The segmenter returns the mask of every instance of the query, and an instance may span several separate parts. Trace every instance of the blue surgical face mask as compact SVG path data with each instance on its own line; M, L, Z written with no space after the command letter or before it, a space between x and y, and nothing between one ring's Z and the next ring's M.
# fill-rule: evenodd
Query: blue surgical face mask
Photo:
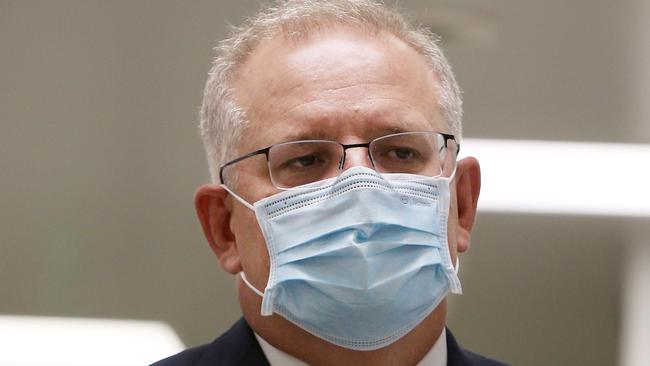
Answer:
M263 292L252 286L242 271L241 277L250 288L262 297L261 314L266 316L276 313L308 332L336 345L355 350L372 350L387 346L409 332L434 310L449 292L461 293L461 286L452 262L447 241L447 224L449 209L449 186L451 178L434 178L409 174L380 174L369 168L355 167L345 171L338 177L285 191L258 201L251 205L226 188L235 198L254 211L266 241L270 262L269 280Z

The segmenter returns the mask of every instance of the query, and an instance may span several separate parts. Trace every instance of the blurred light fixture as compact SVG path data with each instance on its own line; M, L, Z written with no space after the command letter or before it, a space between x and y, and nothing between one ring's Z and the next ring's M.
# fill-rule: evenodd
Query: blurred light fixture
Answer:
M0 365L26 366L122 365L146 365L178 352L185 348L173 329L162 322L123 320L13 316L0 316Z
M465 139L461 143L461 156L475 156L481 164L482 176L481 196L478 207L480 211L624 216L635 217L650 217L650 145L545 141Z

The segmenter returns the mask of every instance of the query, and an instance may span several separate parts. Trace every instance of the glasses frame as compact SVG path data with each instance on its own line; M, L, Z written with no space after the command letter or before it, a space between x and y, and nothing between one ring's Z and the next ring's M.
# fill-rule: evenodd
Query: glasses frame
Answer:
M267 166L269 162L269 153L270 149L276 146L288 144L310 142L320 142L335 143L339 145L343 148L343 155L341 160L339 163L339 171L344 166L346 158L346 150L352 148L367 148L368 156L374 169L375 164L370 153L370 146L374 141L388 137L419 133L434 133L443 137L444 143L444 148L448 148L448 141L453 140L457 146L456 153L456 157L460 151L460 144L454 135L450 134L433 131L413 131L411 132L404 132L386 135L375 138L366 143L344 144L334 140L301 140L291 141L274 144L258 150L240 156L222 165L219 170L219 178L222 184L225 184L223 176L223 170L227 167L243 160L259 155L264 154L266 158ZM269 170L269 176L271 173Z

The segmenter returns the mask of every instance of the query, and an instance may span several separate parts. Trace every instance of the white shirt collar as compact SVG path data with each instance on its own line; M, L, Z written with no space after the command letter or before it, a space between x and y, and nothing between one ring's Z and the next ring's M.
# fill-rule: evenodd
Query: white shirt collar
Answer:
M307 366L307 364L300 360L276 348L267 342L256 333L254 334L271 366ZM447 354L446 333L444 327L443 330L437 341L420 362L418 362L417 366L447 366Z

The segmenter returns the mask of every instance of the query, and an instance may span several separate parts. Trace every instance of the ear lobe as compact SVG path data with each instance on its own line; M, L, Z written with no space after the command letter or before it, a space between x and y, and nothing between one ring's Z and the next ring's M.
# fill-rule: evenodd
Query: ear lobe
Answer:
M456 190L458 214L457 245L457 251L461 253L466 251L469 247L470 243L471 233L475 220L478 200L480 192L481 177L480 174L480 166L477 160L471 156L458 162L456 173Z
M231 214L229 208L225 205L225 200L228 195L224 188L218 185L208 184L198 188L194 198L195 208L205 236L211 248L217 257L222 268L226 271L232 274L236 274L242 270L240 257L236 243L236 239L230 228Z

